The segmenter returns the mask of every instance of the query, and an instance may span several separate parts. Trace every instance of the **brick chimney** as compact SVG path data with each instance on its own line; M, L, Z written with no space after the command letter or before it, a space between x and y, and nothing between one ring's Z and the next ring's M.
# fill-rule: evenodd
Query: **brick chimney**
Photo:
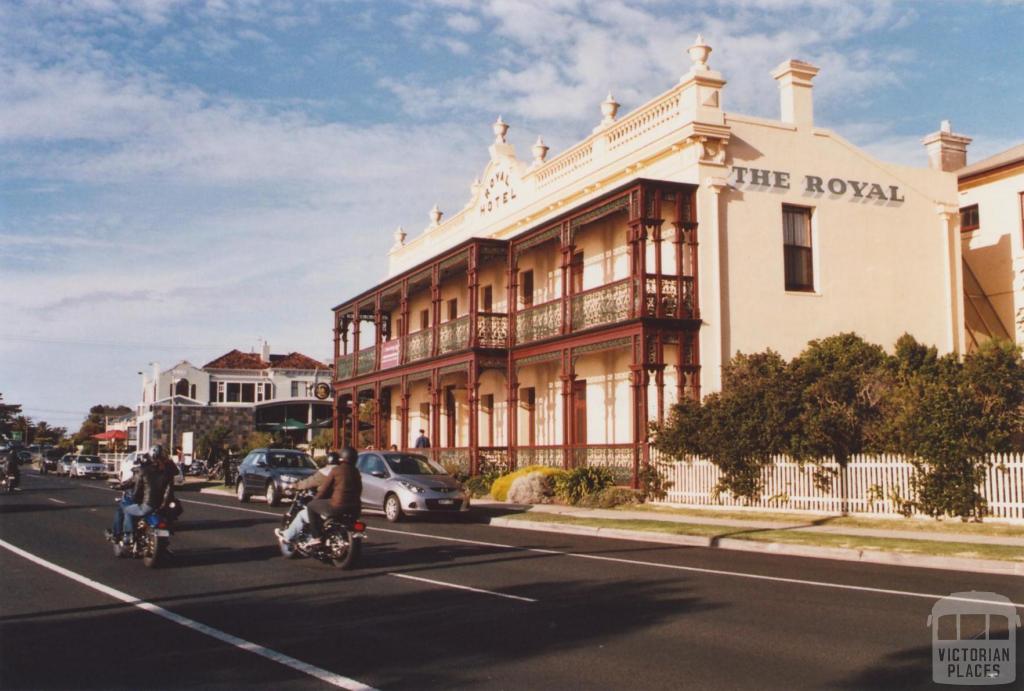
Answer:
M939 131L928 135L922 139L928 155L930 168L946 172L958 170L967 164L967 148L973 139L951 132L951 123L947 120L942 120Z
M780 64L770 75L779 83L781 106L781 121L794 124L800 130L813 128L813 111L812 80L821 69L806 62L791 59Z

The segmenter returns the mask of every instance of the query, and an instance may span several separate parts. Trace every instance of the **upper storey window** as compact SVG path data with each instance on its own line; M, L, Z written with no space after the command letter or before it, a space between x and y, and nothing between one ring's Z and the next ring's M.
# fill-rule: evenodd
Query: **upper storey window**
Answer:
M783 210L785 290L790 291L814 292L814 281L811 212L809 208L784 205Z
M961 231L965 232L975 230L980 226L979 212L978 205L974 204L960 209L960 221Z

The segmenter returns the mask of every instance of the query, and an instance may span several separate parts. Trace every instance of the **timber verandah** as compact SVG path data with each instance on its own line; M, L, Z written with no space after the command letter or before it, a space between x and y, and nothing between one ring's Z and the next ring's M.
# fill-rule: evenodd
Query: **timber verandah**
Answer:
M639 179L507 240L472 238L334 308L335 379L334 384L334 442L383 448L392 444L387 423L393 403L397 402L400 448L410 441L410 386L425 381L429 395L429 436L435 446L429 453L438 461L473 475L491 463L507 469L533 464L561 466L609 465L620 481L636 484L640 465L648 461L649 423L666 417L665 368L675 367L676 399L700 397L699 327L696 185ZM575 363L584 354L621 348L629 354L631 440L624 444L594 444L582 439L569 411L576 410ZM561 445L535 446L519 438L520 371L527 366L559 362L562 404ZM571 276L578 235L591 223L612 217L625 220L628 275L585 291ZM552 301L521 306L519 262L525 252L547 250L558 256L560 291ZM505 446L481 446L479 378L490 369L504 374L507 398ZM468 446L453 444L454 434L442 436L441 420L446 402L441 380L453 376L464 380L468 407ZM481 303L479 275L483 266L502 264L506 294L506 312L491 312L491 294ZM464 276L469 312L442 320L441 284ZM411 297L429 292L430 300L418 330L412 330ZM373 400L371 420L358 413L363 402ZM673 271L665 272L662 263L670 242ZM372 346L361 342L363 324L372 329ZM666 362L666 345L675 353L674 362ZM391 401L391 389L398 389L397 401Z

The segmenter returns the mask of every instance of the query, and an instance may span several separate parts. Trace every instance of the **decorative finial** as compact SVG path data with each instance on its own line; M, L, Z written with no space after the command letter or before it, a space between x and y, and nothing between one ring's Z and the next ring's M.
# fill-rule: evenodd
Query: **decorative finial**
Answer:
M698 34L694 44L688 48L688 53L693 63L692 69L704 70L708 69L707 62L709 56L712 51L711 46L705 43L701 34Z
M614 122L620 105L614 98L609 90L607 97L601 104L601 110L603 117L601 124L605 126Z
M403 247L404 247L407 234L402 226L398 226L393 235L394 241L392 252Z
M492 130L495 135L495 143L500 144L506 143L506 134L510 126L503 121L500 114L492 126Z
M430 212L430 217L432 222L430 227L437 227L440 223L443 213L439 208L437 204L435 203Z
M951 133L951 122L948 120L942 120L940 124L940 131L944 133Z
M545 161L549 148L544 142L541 136L538 136L537 140L531 150L535 159L533 162L536 166Z

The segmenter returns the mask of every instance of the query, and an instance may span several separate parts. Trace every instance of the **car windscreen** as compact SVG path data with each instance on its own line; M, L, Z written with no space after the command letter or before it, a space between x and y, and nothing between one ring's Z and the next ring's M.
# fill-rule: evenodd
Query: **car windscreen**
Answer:
M432 464L425 458L421 456L411 455L395 455L387 455L385 459L391 471L396 474L401 475L441 475L446 473L442 469Z
M271 452L267 454L267 461L271 468L309 469L316 470L317 466L308 455L304 454L288 453L275 453Z

